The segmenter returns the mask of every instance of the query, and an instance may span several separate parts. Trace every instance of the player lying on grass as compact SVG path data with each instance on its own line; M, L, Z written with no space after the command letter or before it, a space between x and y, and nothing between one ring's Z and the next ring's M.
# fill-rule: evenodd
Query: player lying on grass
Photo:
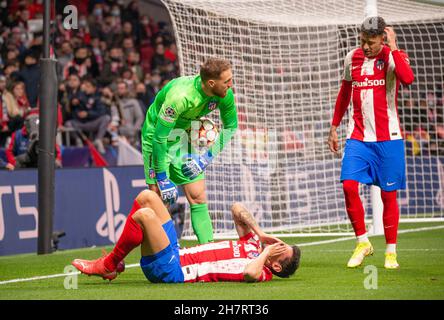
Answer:
M262 231L252 216L242 205L237 203L232 206L232 216L240 240L231 240L209 243L188 248L179 249L176 232L169 213L159 196L154 191L144 190L136 198L132 209L127 219L122 235L111 253L96 260L86 260L76 259L71 263L80 271L88 275L96 275L112 281L124 268L123 260L126 255L137 246L141 245L141 256L140 264L143 271L148 280L154 283L209 282L222 281L267 281L272 279L273 275L286 278L294 274L299 265L301 252L297 246L289 246L277 238Z

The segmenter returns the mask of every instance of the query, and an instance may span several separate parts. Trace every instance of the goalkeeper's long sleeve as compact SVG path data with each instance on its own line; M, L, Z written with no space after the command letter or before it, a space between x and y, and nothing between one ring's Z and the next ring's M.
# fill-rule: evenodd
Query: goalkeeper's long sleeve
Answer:
M166 159L168 150L168 146L167 144L168 138L173 128L174 127L163 125L162 121L158 121L155 129L155 133L153 139L153 167L156 173L164 172L167 171Z
M220 133L213 146L209 150L214 158L217 155L222 151L224 147L231 139L237 130L238 126L238 119L237 112L232 91L230 90L226 98L228 103L220 107L220 115L223 125L223 129Z

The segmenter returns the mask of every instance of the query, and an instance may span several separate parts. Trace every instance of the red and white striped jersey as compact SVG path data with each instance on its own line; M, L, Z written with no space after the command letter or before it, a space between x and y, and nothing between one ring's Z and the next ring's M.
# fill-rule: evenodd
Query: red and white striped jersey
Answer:
M408 85L413 82L414 76L409 64L408 56L400 50L391 51L389 47L384 46L380 53L372 58L367 58L361 48L354 49L346 56L341 89L336 102L335 113L332 124L338 126L352 98L353 107L350 112L347 138L370 142L402 139L397 103L398 90L400 83Z
M230 240L204 244L189 248L180 249L180 262L184 276L184 282L206 282L229 281L244 281L244 277L243 273L246 266L259 256L261 249L261 245L257 237L254 233L250 233L236 241ZM264 265L261 277L259 281L268 281L272 279L272 272Z

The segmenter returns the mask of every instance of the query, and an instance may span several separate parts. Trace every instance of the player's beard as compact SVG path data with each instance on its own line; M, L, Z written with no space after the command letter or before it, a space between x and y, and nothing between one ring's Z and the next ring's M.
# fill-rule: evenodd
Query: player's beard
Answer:
M364 50L364 55L368 58L373 58L377 56L382 50L382 46L380 48L376 49L374 49Z
M228 91L228 89L224 90L219 90L215 92L214 92L216 96L221 97L219 98L224 98L226 95Z

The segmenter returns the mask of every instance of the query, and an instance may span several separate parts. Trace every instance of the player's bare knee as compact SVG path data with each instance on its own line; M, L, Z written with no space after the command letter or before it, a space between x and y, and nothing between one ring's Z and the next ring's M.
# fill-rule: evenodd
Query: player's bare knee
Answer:
M191 203L189 204L203 204L207 203L205 196L200 196L202 195L191 198L189 202Z
M137 210L132 217L137 223L142 224L144 223L142 222L148 222L156 217L156 215L154 211L152 209L148 208L142 208L138 210Z
M232 213L235 213L240 211L240 209L241 211L243 207L241 203L237 202L233 204L231 208Z
M152 203L159 197L156 192L146 189L147 190L143 190L137 197L136 200L139 204L141 207L145 207Z

